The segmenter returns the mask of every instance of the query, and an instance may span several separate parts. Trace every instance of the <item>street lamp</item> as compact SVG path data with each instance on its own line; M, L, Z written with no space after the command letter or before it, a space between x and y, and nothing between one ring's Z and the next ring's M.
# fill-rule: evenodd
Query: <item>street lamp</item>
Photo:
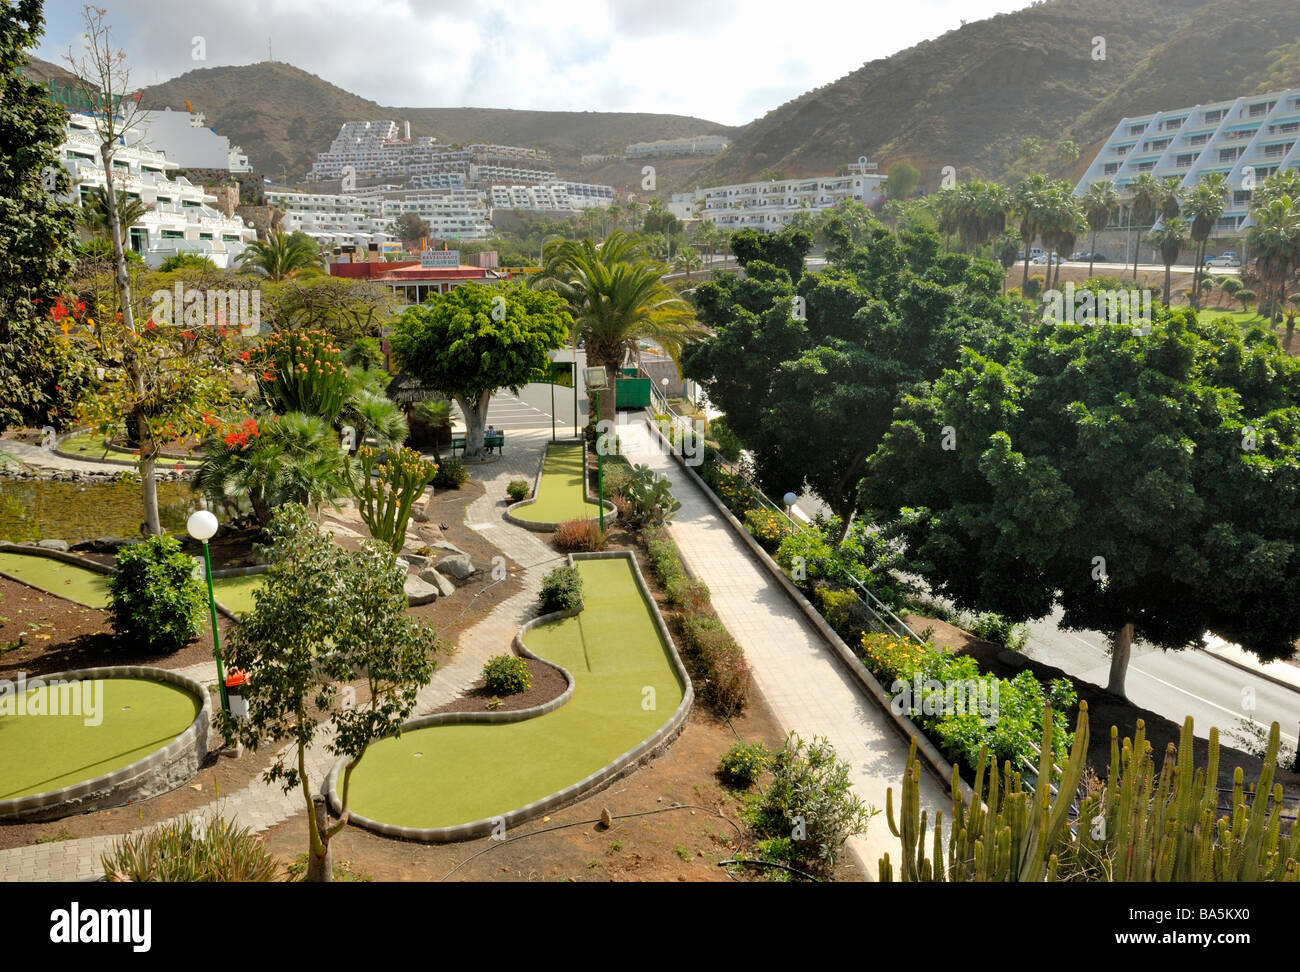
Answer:
M209 597L210 617L212 626L214 646L214 658L216 662L218 687L223 711L228 710L228 701L226 692L224 671L221 653L210 556L208 541L216 534L219 524L214 514L206 510L198 510L189 517L187 523L187 531L189 535L203 544L206 579Z
M786 509L787 516L792 516L791 512L799 497L793 492L788 492L784 495L783 499Z
M584 369L584 383L595 396L596 413L598 424L600 414L599 393L606 390L606 368L598 366ZM603 496L603 455L599 435L596 442L596 448L598 459L598 495L600 523L600 529L603 533L605 529L605 514Z

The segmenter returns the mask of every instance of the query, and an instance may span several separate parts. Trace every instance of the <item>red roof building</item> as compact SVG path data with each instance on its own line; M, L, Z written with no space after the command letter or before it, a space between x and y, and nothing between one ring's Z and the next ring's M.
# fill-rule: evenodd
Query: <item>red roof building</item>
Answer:
M431 294L445 293L467 282L489 283L506 279L506 275L490 269L463 265L452 267L425 267L417 260L386 262L336 262L329 265L330 276L371 280L391 286L393 293L409 304L423 304Z

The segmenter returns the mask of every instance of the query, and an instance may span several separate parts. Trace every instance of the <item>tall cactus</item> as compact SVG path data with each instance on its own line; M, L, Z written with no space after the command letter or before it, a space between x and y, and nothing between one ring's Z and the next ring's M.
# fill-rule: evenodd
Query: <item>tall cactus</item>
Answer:
M415 450L402 448L389 455L388 462L380 466L374 449L365 446L357 452L362 474L355 490L360 514L375 539L388 545L396 554L404 545L411 507L437 470L436 464L426 461ZM374 475L378 465L378 476Z
M941 814L936 818L932 858L925 858L926 815L919 805L919 767L912 748L903 779L900 813L895 815L893 789L886 796L887 821L902 845L900 876L905 881L1073 880L1122 881L1300 881L1300 826L1292 826L1289 838L1281 835L1282 786L1272 782L1281 732L1275 722L1253 800L1247 797L1240 767L1235 771L1231 813L1218 817L1218 731L1211 729L1207 767L1198 770L1193 761L1193 722L1185 720L1178 746L1169 745L1158 777L1143 723L1139 720L1133 739L1119 742L1118 730L1111 728L1111 761L1105 785L1082 796L1073 825L1069 825L1070 801L1082 782L1088 742L1087 706L1081 703L1075 739L1054 800L1047 785L1026 788L1008 763L1000 777L995 768L988 775L987 798L966 807L953 777L953 818L946 863L942 859ZM975 794L984 794L987 753L982 753L976 768ZM894 867L887 853L880 862L880 881L893 881ZM1043 754L1050 754L1051 718L1044 720ZM1049 755L1040 764L1038 780L1049 780Z

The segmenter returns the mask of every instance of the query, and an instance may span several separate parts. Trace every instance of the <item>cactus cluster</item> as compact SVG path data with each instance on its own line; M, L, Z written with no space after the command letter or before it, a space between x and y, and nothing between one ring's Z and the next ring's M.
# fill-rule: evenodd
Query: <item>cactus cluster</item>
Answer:
M437 469L435 464L427 461L415 450L404 448L389 453L387 462L381 465L374 450L363 446L357 455L360 466L360 477L355 489L360 515L375 539L387 545L396 553L404 546L412 505L424 490Z
M952 825L944 853L942 812L936 815L932 838L927 838L928 821L919 799L920 767L913 747L906 766L897 815L892 787L887 794L887 823L902 845L898 877L905 881L1300 881L1300 825L1282 834L1282 787L1273 780L1281 730L1273 724L1259 782L1248 794L1240 767L1235 770L1231 807L1221 816L1218 804L1218 731L1211 729L1207 767L1197 768L1193 761L1193 722L1186 719L1178 746L1169 745L1159 774L1141 720L1132 738L1119 743L1118 730L1112 727L1110 765L1106 782L1083 786L1088 738L1087 705L1080 702L1078 725L1068 761L1058 770L1050 764L1052 720L1045 717L1039 780L1058 779L1058 790L1026 781L1007 764L1000 775L983 752L977 764L974 794L986 796L965 806L954 768ZM887 853L878 864L880 881L895 880L895 866Z

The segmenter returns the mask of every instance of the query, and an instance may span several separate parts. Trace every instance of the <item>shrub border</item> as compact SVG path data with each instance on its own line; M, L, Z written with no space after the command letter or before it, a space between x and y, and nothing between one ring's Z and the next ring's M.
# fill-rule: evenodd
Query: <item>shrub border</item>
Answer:
M971 787L956 771L954 766L906 715L894 712L884 688L802 592L795 587L784 571L713 492L703 480L667 442L651 418L644 419L652 431L656 442L672 456L691 480L702 490L724 519L740 536L751 552L777 581L828 643L863 690L890 716L899 732L912 742L944 786L950 787L955 777L965 802L969 804L974 795Z
M534 482L533 494L530 498L508 505L503 512L503 517L507 522L533 532L554 532L563 521L555 522L538 521L522 519L516 513L523 508L535 504L539 497L541 479L550 445L581 445L583 449L583 469L582 476L584 499L599 506L599 499L591 494L586 468L586 443L584 438L568 438L548 442L543 450ZM606 501L606 515L616 515L617 507L610 501ZM585 518L577 522L599 522L599 515Z
M501 824L508 829L582 799L627 774L666 748L679 735L694 702L694 689L678 649L631 551L607 551L568 554L570 567L583 560L627 559L631 564L638 588L664 642L683 691L682 701L665 723L648 737L595 772L569 786L526 805L493 817L441 828L412 828L387 824L350 812L349 822L384 835L414 841L440 843L468 840L491 834ZM525 622L513 638L515 652L558 669L569 682L565 692L554 700L532 708L507 712L459 712L428 715L406 722L397 733L440 725L511 723L547 714L570 700L576 687L571 674L563 667L539 658L523 645L523 636L538 625L577 615L584 607L546 614ZM325 792L333 813L343 812L337 784L346 763L346 757L338 759L325 781Z
M164 793L176 788L196 774L207 755L209 731L212 721L212 703L208 690L197 681L173 671L150 666L112 666L64 671L38 676L42 681L128 678L147 679L182 687L201 700L201 709L189 726L164 746L126 766L107 774L58 789L0 801L0 820L46 820L118 806ZM167 769L180 764L186 772L182 778L168 780L165 776Z

